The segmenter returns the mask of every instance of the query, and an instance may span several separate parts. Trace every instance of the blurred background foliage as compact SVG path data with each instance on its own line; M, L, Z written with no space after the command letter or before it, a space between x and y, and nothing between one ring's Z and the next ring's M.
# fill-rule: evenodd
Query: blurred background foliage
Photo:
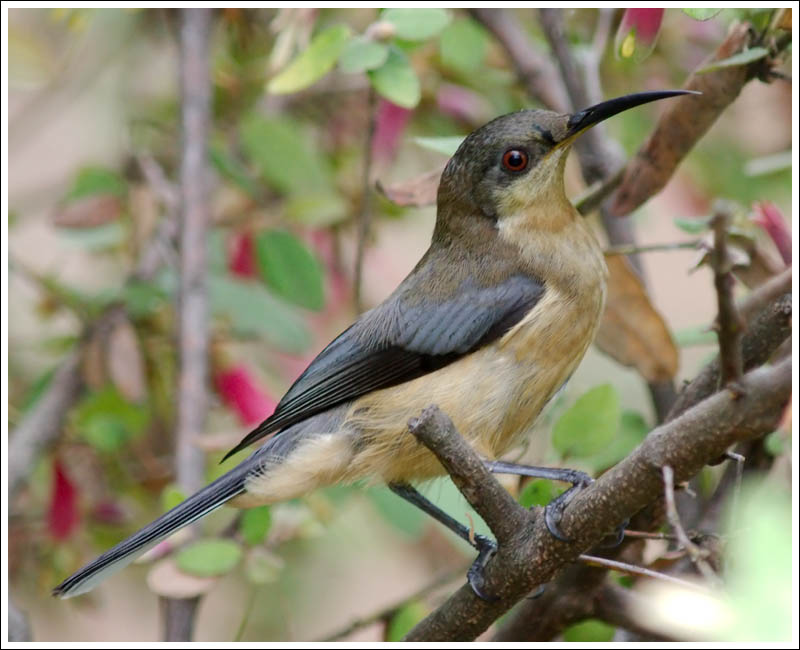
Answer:
M12 591L31 618L36 640L151 640L157 637L156 599L149 593L204 592L197 639L313 639L333 633L349 621L400 601L402 605L350 639L397 639L433 606L429 596L403 601L439 574L458 582L472 555L469 548L381 487L327 489L293 502L247 512L219 511L204 524L205 538L182 549L174 537L153 550L178 566L156 559L122 574L87 597L68 603L50 601L49 588L80 565L184 497L173 484L171 456L176 366L174 338L176 271L168 245L158 272L144 278L132 273L162 219L169 219L180 145L176 14L172 10L12 9L9 13L9 429L38 404L60 360L104 309L122 306L109 331L89 344L82 371L87 389L70 413L57 446L41 460L9 512L9 562ZM534 106L494 37L465 11L432 9L227 9L216 11L212 37L213 123L210 149L212 214L208 287L212 306L212 413L197 442L208 452L208 479L232 467L242 456L217 464L226 450L265 416L314 355L357 314L385 297L423 253L432 228L435 208L398 204L386 198L394 187L442 165L464 135L497 115ZM778 242L763 222L787 226L791 200L791 85L753 82L688 157L666 190L633 216L641 243L664 243L704 236L711 203L717 196L736 201L749 264L758 255L779 266ZM625 456L655 423L644 382L636 373L593 351L539 423L531 445L518 457L601 472ZM733 21L747 19L763 30L774 15L770 10L723 10L704 17L669 8L650 28L631 28L619 10L613 17L617 38L601 54L603 96L680 86L717 46ZM691 377L714 352L712 283L695 250L677 250L646 257L651 297L673 332L680 357L678 380ZM653 104L615 117L606 128L631 156L650 132L661 107ZM579 57L591 48L598 11L569 10L566 35ZM460 518L476 517L448 479L428 486L426 494ZM507 484L526 505L545 504L557 488L543 481ZM612 638L616 630L591 620L566 632L568 641ZM533 10L514 10L515 17L542 52L548 49ZM355 277L361 219L370 220L361 277ZM570 161L567 183L571 196L583 190L575 161ZM778 435L775 456L788 455L788 428ZM776 538L762 535L757 553L767 553ZM772 218L752 205L767 200ZM707 468L709 485L719 476L718 468Z

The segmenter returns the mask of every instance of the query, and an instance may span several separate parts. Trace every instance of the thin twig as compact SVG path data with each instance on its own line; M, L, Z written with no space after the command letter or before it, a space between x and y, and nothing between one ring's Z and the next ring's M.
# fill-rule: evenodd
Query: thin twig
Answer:
M706 560L709 554L707 550L701 548L692 542L683 527L675 504L674 487L674 473L670 465L663 465L662 470L667 517L681 545L685 550L696 567L705 578L712 584L719 584L719 579Z
M208 172L206 158L210 110L209 43L211 11L207 9L186 9L181 11L181 48L180 79L182 98L182 120L181 181L180 278L178 320L179 373L177 395L177 419L175 433L175 471L178 484L187 495L196 491L204 484L205 455L194 443L195 437L204 430L208 407L208 311L206 245L209 218L207 191ZM188 641L192 639L199 598L181 600L162 598L164 617L164 637L166 641Z
M584 554L578 556L579 561L590 566L600 567L616 571L628 575L640 577L646 577L675 584L692 589L706 591L703 587L694 583L677 578L673 576L628 563L601 557Z
M693 241L646 245L626 245L610 247L604 250L604 255L608 256L621 255L628 255L638 253L642 253L679 250L696 248L701 240L691 240Z
M376 98L374 90L370 87L367 94L367 101L368 123L365 137L361 208L358 216L356 257L353 284L354 305L357 313L363 312L362 295L363 266L367 240L369 233L372 208L373 189L371 180L372 170L372 147L376 125Z
M718 201L715 206L711 224L714 234L714 248L710 256L712 268L714 272L714 283L717 295L718 313L714 328L716 330L719 342L721 375L720 376L721 385L731 387L735 395L739 389L735 387L739 382L743 373L742 342L744 323L736 307L733 295L735 281L732 271L732 262L727 250L727 236L731 218L731 213L728 206Z
M457 570L444 572L414 593L391 605L364 617L356 619L340 630L320 640L321 643L337 641L346 637L358 630L372 625L380 621L388 620L399 610L409 603L421 599L437 589L464 575L466 567Z

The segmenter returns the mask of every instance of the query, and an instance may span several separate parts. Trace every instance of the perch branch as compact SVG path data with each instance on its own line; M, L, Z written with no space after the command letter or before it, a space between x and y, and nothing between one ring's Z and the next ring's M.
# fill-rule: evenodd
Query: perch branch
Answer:
M479 599L466 584L409 633L406 641L472 640L515 603L539 585L547 582L582 553L598 543L615 526L663 495L663 484L660 467L669 465L675 468L677 481L687 480L737 441L756 438L772 430L791 392L791 358L772 367L756 369L743 377L744 394L736 401L726 392L716 393L674 420L656 428L634 452L588 487L578 493L565 512L561 523L562 531L574 542L564 543L551 536L538 512L508 508L506 527L514 529L510 538L500 542L497 553L487 565L485 573L485 589L499 598L490 602ZM462 453L463 449L448 440L456 435L451 429L449 434L430 436L431 450L445 466L452 465L456 475L469 475L469 469L478 459ZM463 494L469 501L483 489L474 485ZM473 479L473 483L489 483L495 479L486 476Z

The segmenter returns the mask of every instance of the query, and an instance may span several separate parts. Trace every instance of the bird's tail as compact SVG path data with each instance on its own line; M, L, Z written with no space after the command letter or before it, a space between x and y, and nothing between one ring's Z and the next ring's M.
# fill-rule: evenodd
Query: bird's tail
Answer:
M252 471L252 463L247 460L219 478L125 540L121 542L85 566L53 589L53 595L62 598L69 598L89 591L106 578L126 566L149 549L178 530L190 524L219 507L231 499L245 491L245 480L248 472Z

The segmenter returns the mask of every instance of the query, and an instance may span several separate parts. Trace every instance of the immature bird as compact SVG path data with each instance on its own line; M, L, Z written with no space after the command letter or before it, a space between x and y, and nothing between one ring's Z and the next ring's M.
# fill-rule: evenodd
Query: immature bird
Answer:
M320 353L285 395L272 415L242 440L232 453L271 433L278 432L239 465L74 574L54 589L54 595L69 597L84 593L164 538L224 504L249 507L295 498L321 486L364 479L382 481L476 545L481 554L469 574L470 582L480 596L481 570L495 546L490 540L470 537L468 529L433 505L408 484L444 474L436 458L407 431L407 422L433 403L438 405L494 471L541 476L582 484L588 477L579 473L493 462L530 430L543 407L572 374L594 337L605 302L607 268L595 237L565 195L563 174L567 153L575 137L598 122L640 104L678 95L684 91L639 93L607 101L571 115L528 109L497 118L468 136L446 166L439 185L437 218L430 247L411 273L383 303L364 314ZM550 531L557 535L558 507L548 507Z

